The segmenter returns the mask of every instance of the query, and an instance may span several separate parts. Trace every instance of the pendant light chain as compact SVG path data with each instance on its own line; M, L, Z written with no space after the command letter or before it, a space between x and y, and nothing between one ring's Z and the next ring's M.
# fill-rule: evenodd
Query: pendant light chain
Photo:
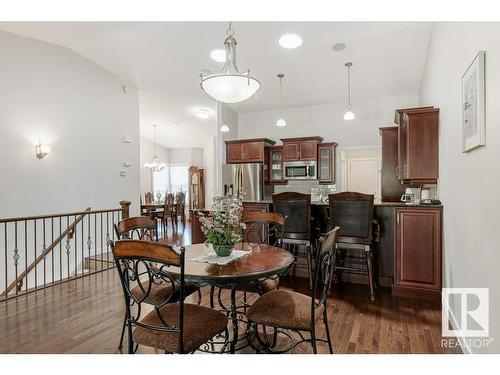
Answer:
M153 126L154 130L154 137L155 141L154 146L154 158L157 158L157 151L156 153L157 149L157 142L156 129L157 125L155 125Z
M353 66L352 62L348 62L344 65L347 67L348 73L348 104L347 108L350 109L352 108L351 101L351 76L350 71L352 64Z
M226 32L227 35L229 36L233 36L234 34L234 29L232 27L232 21L229 21L228 24L228 28Z

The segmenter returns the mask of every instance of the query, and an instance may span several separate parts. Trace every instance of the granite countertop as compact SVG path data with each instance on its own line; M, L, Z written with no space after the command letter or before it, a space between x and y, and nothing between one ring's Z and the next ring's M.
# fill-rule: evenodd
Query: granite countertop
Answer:
M407 204L403 202L380 202L374 204L374 206L401 207L407 207L430 208L442 208L444 205L432 205L416 204L418 203L412 204ZM257 204L273 204L272 200L262 200L258 201L252 200L244 200L241 202L252 204L252 203ZM310 204L320 206L328 206L328 203L320 201L312 201Z

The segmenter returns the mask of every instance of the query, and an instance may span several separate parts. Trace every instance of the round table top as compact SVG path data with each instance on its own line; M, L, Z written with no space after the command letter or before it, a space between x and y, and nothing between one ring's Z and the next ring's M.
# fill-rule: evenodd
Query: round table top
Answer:
M242 282L262 278L280 273L287 269L294 261L293 255L289 252L280 248L267 245L261 245L245 243L240 243L235 246L236 250L250 251L250 254L236 259L225 265L212 264L193 261L190 259L209 253L210 249L202 243L185 246L185 277L186 281L199 282Z

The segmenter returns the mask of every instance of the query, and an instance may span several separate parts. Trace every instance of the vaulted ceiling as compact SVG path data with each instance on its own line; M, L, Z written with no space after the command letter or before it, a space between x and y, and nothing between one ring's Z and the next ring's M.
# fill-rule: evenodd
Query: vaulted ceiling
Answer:
M263 87L256 96L243 103L231 106L239 113L342 101L346 99L346 61L352 61L352 90L353 102L360 99L411 94L417 94L424 66L431 27L431 23L417 22L234 22L234 26L237 42L238 65L241 72L250 67L253 75L261 81ZM152 139L152 123L159 124L159 141L167 147L201 147L214 132L215 115L206 120L198 118L193 111L199 107L211 108L215 113L215 102L199 88L199 74L204 69L217 73L223 65L210 59L210 51L222 48L227 23L221 22L0 22L0 29L70 48L140 89L141 95L141 136ZM279 36L288 32L299 34L304 43L297 49L283 49L278 43ZM283 96L280 104L277 73L284 73ZM332 51L332 45L340 42L346 44L346 48L339 52ZM186 134L191 135L190 144L185 146Z

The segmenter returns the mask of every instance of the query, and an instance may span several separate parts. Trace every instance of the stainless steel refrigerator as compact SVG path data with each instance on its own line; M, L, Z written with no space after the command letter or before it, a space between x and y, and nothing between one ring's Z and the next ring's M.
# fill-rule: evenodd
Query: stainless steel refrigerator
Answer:
M273 186L264 184L264 169L262 163L248 163L246 164L227 164L223 165L222 178L223 190L224 196L238 196L244 201L260 201L271 198L273 191Z

